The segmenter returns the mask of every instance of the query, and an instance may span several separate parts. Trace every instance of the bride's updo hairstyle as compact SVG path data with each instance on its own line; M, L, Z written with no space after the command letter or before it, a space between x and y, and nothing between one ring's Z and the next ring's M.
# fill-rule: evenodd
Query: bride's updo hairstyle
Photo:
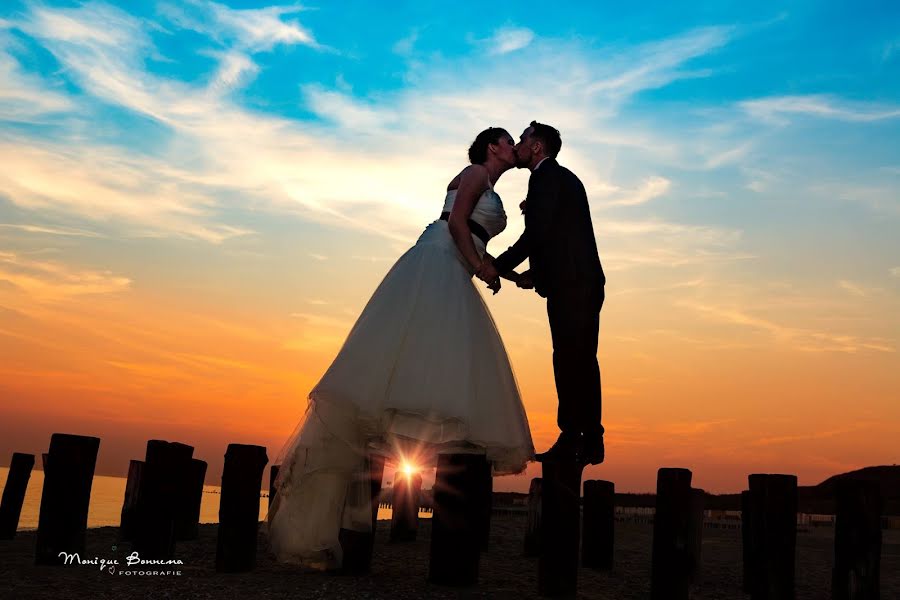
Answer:
M469 148L468 153L469 160L471 164L484 164L487 160L489 144L497 144L501 137L508 134L503 128L490 127L479 133Z

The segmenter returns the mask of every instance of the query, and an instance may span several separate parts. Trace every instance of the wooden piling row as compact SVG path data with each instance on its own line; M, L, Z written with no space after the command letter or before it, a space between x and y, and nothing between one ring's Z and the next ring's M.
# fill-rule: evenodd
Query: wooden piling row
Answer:
M583 466L573 462L543 462L543 477L531 480L524 554L538 557L538 593L546 597L576 595L580 538L582 567L609 571L614 563L615 487L611 481L584 481L583 522L580 526L579 491ZM130 461L120 532L121 540L132 539L142 558L173 558L176 540L196 539L207 463L192 457L193 447L176 442L149 440L145 460ZM480 553L488 549L492 491L491 465L482 454L439 455L434 497L428 580L439 585L468 586L477 584ZM743 588L755 600L794 599L797 519L797 479L794 475L753 474L741 497ZM61 565L69 554L83 553L91 488L100 439L59 433L52 435L49 452L42 454L44 481L35 553L37 565ZM705 492L691 487L692 474L688 469L661 468L658 472L652 548L651 599L687 599L689 585L699 583ZM836 600L867 600L880 598L880 575L882 500L878 483L844 479L836 487L835 558L832 573L832 597ZM268 460L265 447L230 444L226 453L222 479L216 561L217 572L252 571L256 563L259 506L263 472ZM340 540L344 552L343 573L359 575L370 571L385 458L369 455L361 484L371 493L371 530L363 531L340 530ZM14 452L0 507L0 540L14 537L35 456ZM395 474L391 541L408 541L415 538L422 478ZM277 464L270 469L270 504L276 494Z
M182 507L186 501L186 492L190 478L193 447L181 443L162 440L148 440L137 500L137 525L134 532L133 548L143 559L168 560L174 558L176 542L179 533L183 533L185 512Z
M878 600L880 596L880 563L882 539L881 524L882 501L878 483L870 481L839 481L836 490L835 550L832 578L832 599L837 600Z
M479 502L485 495L482 489L486 483L483 474L487 460L484 455L470 454L443 454L438 456L435 484L433 488L433 512L428 579L432 583L451 586L474 586L478 580L480 552L484 534Z
M661 468L658 472L657 482L656 505L653 534L651 576L651 600L687 600L690 580L690 557L688 546L691 500L691 471L680 468Z
M538 590L540 595L549 597L572 596L577 593L577 577L579 564L580 512L580 493L582 472L584 465L575 461L544 461L543 466L542 489L542 506L540 532L540 549L538 561Z
M614 543L615 503L615 486L613 482L600 480L589 480L584 482L583 489L582 564L583 567L601 570L611 570L613 566Z
M418 514L421 494L422 478L418 473L408 474L398 470L394 475L393 486L392 515L390 537L390 542L414 542L417 536L419 521Z
M36 543L35 560L36 565L63 565L66 559L65 554L84 554L89 502L100 438L67 434L55 433L51 437L49 452L44 455L44 478Z
M0 540L12 540L15 536L28 483L35 461L34 455L15 452L12 457L7 479L0 502Z
M339 541L342 547L343 554L342 573L350 575L361 575L369 572L373 555L376 524L385 460L383 456L371 454L367 457L366 466L369 480L361 483L369 486L371 497L371 530L367 532L361 532L341 529L339 533Z
M229 444L225 456L220 501L216 562L216 571L230 573L250 571L255 567L258 535L260 494L264 469L268 461L265 447L253 445Z
M540 550L540 528L542 504L541 500L542 478L537 477L531 480L527 502L527 513L528 517L524 542L524 556L529 557L539 556Z
M792 475L772 474L754 474L749 476L748 508L750 513L749 566L748 580L751 597L755 600L778 600L794 598L797 509L797 477Z

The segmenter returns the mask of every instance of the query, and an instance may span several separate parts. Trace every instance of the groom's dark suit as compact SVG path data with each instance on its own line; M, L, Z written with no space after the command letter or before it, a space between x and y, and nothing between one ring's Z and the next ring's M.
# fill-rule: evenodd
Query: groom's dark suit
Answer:
M554 159L546 158L533 172L529 180L525 211L525 231L514 245L495 259L494 266L499 273L510 272L528 257L530 261L530 274L537 293L546 299L553 346L553 364L559 404L558 423L561 431L569 433L602 434L600 373L597 358L599 315L604 299L605 278L599 258L585 189L578 178Z

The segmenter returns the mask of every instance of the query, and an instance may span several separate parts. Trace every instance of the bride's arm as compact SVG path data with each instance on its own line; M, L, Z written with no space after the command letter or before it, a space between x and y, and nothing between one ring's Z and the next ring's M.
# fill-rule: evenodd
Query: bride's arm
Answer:
M488 188L488 171L483 165L472 165L463 170L454 203L448 219L449 230L460 252L475 272L482 266L482 259L478 254L472 236L468 221L478 200L483 192Z

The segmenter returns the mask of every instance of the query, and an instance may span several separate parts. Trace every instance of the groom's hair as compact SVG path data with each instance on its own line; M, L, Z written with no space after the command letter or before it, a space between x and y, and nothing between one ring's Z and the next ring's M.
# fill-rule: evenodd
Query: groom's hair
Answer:
M503 135L509 135L504 128L491 127L479 133L471 145L468 151L468 156L471 164L485 164L488 154L488 146L491 144L497 144L500 139Z
M531 137L537 138L542 142L546 156L555 159L560 151L562 143L560 133L557 129L549 125L543 124L536 121L531 121L530 126L533 130Z

